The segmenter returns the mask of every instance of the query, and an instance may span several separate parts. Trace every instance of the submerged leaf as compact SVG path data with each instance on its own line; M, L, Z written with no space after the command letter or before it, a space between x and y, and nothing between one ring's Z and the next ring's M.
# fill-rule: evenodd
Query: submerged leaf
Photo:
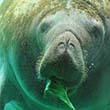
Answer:
M61 83L57 81L53 81L49 80L47 83L46 87L44 91L44 95L47 96L45 95L50 94L57 97L58 98L68 105L72 110L76 110L75 109L73 105L69 99L67 93L67 91Z

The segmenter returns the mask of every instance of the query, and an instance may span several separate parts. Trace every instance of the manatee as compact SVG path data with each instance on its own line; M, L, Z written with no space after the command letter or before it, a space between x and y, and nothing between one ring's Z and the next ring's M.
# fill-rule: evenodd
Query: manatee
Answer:
M110 2L107 0L103 1L87 0L30 0L3 0L0 6L0 110L110 110L110 88L109 86L110 82L110 17Z

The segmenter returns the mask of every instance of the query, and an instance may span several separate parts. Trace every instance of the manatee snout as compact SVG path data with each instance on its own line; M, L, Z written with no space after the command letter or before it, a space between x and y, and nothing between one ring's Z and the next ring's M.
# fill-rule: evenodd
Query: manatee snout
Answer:
M64 85L70 87L68 86L73 86L78 84L83 80L86 73L85 72L85 65L83 57L83 55L80 42L79 41L75 35L71 32L69 31L65 31L56 37L48 46L39 64L38 72L38 76L39 78L48 79L52 79L58 80Z
M58 40L58 44L56 45L57 47L56 48L58 52L59 56L64 55L62 54L68 53L69 50L73 51L75 47L75 42L73 36L70 32L67 32L63 33L60 37L59 35L60 38Z

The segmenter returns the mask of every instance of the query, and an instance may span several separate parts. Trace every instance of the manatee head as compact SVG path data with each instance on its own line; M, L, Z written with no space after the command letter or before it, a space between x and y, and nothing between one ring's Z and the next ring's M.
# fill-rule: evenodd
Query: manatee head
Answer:
M48 13L45 17L44 16L36 26L34 23L35 35L36 35L38 44L41 50L42 55L40 59L40 60L37 61L36 71L39 79L46 79L46 80L50 79L55 80L59 80L62 84L68 88L74 87L80 84L85 80L89 66L92 62L98 59L98 55L100 56L99 52L101 47L103 43L103 37L104 33L103 29L103 25L100 19L91 16L86 13L87 12L77 10L72 8L72 9L67 10L69 11L63 9L58 11L54 13ZM37 17L34 22L39 21ZM97 56L97 59L93 59L96 58ZM95 55L94 53L95 50Z

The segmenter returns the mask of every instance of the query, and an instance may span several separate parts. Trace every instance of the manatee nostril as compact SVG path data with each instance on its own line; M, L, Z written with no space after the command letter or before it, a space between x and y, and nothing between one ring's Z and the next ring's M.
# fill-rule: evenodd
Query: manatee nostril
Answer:
M69 43L69 48L72 49L76 46L72 43Z
M65 48L65 43L64 42L61 42L58 44L58 48L63 49Z
M72 42L61 42L58 44L58 48L60 51L60 52L64 51L63 52L67 50L68 49L74 49L75 47L74 43Z

